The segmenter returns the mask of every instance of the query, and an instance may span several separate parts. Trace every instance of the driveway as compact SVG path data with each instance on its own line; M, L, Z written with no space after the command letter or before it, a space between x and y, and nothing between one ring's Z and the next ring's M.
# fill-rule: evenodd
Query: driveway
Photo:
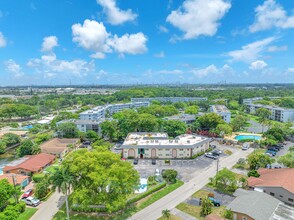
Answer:
M133 220L142 220L140 219L148 220L152 220L157 219L162 216L161 212L166 209L171 210L177 206L180 203L184 201L190 197L193 193L199 190L203 187L209 182L209 178L214 176L216 173L216 161L213 161L212 166L199 170L193 174L193 178L182 186L177 189L144 209L140 211L128 219ZM220 158L219 164L221 169L225 167L230 168L237 162L239 158L246 158L249 154L253 152L253 149L248 149L250 150L244 151L239 150L232 155L227 157Z
M57 191L53 193L47 201L43 202L38 206L38 211L29 219L32 220L51 220L53 217L58 211L65 201L63 194L59 193Z

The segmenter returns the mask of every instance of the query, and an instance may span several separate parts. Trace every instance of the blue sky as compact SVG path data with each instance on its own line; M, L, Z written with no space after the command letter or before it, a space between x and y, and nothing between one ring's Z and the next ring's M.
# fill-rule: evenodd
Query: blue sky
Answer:
M66 0L42 0L36 1L20 0L1 0L0 5L0 81L1 85L41 85L80 84L126 84L149 83L217 83L223 81L235 83L294 83L294 78L294 2L290 0L256 0L252 1L236 0L150 0L146 1L138 0Z

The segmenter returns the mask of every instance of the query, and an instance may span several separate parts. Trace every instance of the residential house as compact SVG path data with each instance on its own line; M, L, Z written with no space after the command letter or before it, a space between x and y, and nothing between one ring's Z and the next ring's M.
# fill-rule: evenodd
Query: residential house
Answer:
M45 168L53 163L56 157L54 155L43 153L39 153L41 154L33 155L29 155L25 156L16 163L15 161L13 165L8 165L3 168L3 173L6 174L12 173L17 174L25 175L29 176L35 173L42 172Z
M29 176L24 175L8 174L3 174L1 175L0 176L0 180L3 179L7 179L10 184L18 186L22 186L20 187L22 188L26 187L29 183L30 182L29 180Z
M280 169L259 169L258 172L261 175L258 177L252 177L248 178L248 186L253 189L257 191L261 191L268 194L289 205L294 206L294 168L282 168Z
M43 153L51 154L56 156L60 158L62 158L66 153L70 151L69 145L73 145L74 148L76 146L79 139L66 139L54 138L45 142L40 145L41 151Z

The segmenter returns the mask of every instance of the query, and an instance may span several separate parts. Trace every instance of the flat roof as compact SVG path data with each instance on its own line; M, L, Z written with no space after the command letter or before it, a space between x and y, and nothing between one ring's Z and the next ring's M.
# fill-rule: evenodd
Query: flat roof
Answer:
M224 105L211 105L213 112L218 113L230 113L230 112L226 106Z
M259 107L272 109L281 110L294 111L294 109L289 108L285 108L277 106L266 105L258 104L251 104L253 103L247 105L252 106Z
M177 137L173 139L169 139L168 134L166 133L149 133L145 132L141 133L140 132L138 133L129 133L124 142L122 146L122 148L138 147L143 148L153 147L162 148L168 148L179 147L186 148L193 147L197 145L201 145L201 144L210 140L210 139L195 135L189 134L184 134Z

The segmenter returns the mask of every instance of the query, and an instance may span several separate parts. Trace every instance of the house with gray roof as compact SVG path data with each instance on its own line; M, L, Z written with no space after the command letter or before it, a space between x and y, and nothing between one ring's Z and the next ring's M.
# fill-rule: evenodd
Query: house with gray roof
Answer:
M234 220L271 220L286 219L290 219L288 220L294 219L294 210L293 208L282 203L277 199L265 193L261 192L241 189L237 189L233 196L237 197L225 208L232 211Z

